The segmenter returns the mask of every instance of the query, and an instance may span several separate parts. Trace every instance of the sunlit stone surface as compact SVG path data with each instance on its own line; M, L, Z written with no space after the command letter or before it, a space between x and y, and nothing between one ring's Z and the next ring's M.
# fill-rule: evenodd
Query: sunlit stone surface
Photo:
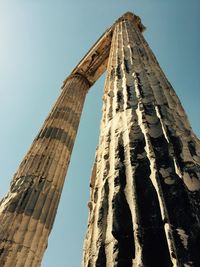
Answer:
M91 180L91 198L89 204L89 224L84 246L83 267L105 266L112 267L116 266L121 267L142 266L161 267L178 266L183 267L200 266L199 251L200 247L199 222L200 217L199 202L199 191L200 187L199 172L200 154L199 141L194 134L179 100L170 84L166 78L136 23L126 19L122 19L115 25L113 35L104 94L103 114L100 133L100 139Z
M107 76L104 95L103 116L101 125L100 140L91 180L91 198L88 205L90 211L87 234L84 245L83 267L140 267L190 267L200 267L200 262L198 254L200 246L199 221L200 217L199 204L200 182L199 178L200 144L192 130L180 102L143 37L142 33L144 27L138 17L130 13L126 13L106 31L76 67L64 82L61 93L58 99L14 176L8 193L0 203L0 267L39 267L48 242L48 237L53 225L80 119L87 91L107 68Z

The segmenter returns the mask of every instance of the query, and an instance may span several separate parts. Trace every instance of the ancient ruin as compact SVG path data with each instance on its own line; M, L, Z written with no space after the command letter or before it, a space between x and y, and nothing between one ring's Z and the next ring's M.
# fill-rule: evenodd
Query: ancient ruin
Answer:
M177 96L158 63L142 34L144 28L139 17L131 13L126 13L113 24L102 36L81 61L64 82L60 96L35 139L13 178L9 192L0 202L0 267L36 267L40 266L47 242L55 217L77 131L84 102L87 92L104 71L107 70L99 145L96 154L96 158L91 178L91 198L89 204L90 210L87 233L84 244L83 267L133 267L176 267L200 267L199 251L200 247L200 193L199 171L200 167L200 143L192 130L185 113Z

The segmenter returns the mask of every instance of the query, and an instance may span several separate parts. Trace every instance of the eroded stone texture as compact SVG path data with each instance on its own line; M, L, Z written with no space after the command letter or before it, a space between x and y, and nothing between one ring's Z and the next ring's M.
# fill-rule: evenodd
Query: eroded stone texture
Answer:
M47 246L47 239L53 224L61 193L75 138L85 97L86 93L91 85L97 80L106 69L110 48L114 26L112 26L104 33L75 68L70 75L64 82L61 94L26 156L20 166L11 183L10 190L6 196L0 203L0 266L18 266L16 267L40 266L41 260L44 252ZM143 26L138 17L126 12L123 16L137 24L143 31Z
M73 75L66 83L61 94L39 133L35 139L28 153L21 164L11 183L10 191L0 204L0 266L9 267L13 266L18 267L22 267L27 266L36 267L40 266L41 260L44 252L47 246L47 239L52 227L63 186L64 181L77 130L84 101L87 91L90 85L86 79L79 75Z
M143 37L139 28L130 20L124 18L115 25L109 59L107 76L104 95L103 114L101 125L99 146L97 150L95 163L91 180L91 198L88 206L90 210L89 216L88 229L84 245L83 267L107 266L112 267L141 267L146 266L150 267L191 266L200 267L199 251L200 223L199 195L200 185L199 174L200 166L200 145L199 141L192 131L186 115L179 100Z
M91 182L91 200L88 204L90 211L88 231L85 241L83 267L105 266L112 267L147 266L152 267L187 266L200 266L198 254L200 236L199 231L199 194L200 184L199 175L200 153L200 143L192 131L184 111L176 95L143 37L141 33L144 29L139 17L127 12L108 29L76 67L64 82L62 92L14 177L9 192L0 204L0 266L32 267L40 266L41 261L53 223L58 205L86 94L89 88L106 69L109 54L108 72L104 94L103 117L101 125L100 143L97 152Z

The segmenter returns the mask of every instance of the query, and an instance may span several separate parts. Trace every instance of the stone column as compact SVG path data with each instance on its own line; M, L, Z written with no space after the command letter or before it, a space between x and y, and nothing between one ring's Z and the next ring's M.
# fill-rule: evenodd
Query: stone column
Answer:
M44 252L47 246L47 239L52 227L61 194L65 177L76 135L86 94L90 86L87 80L82 75L73 75L66 80L61 94L28 152L21 164L11 183L10 190L5 198L0 202L0 266L9 267L35 267L40 266L41 260Z
M200 142L193 133L181 104L172 87L166 78L148 45L144 39L138 26L134 21L121 18L115 26L107 71L107 76L104 95L103 116L101 124L100 139L91 180L91 198L88 205L90 210L87 234L85 240L84 246L83 267L105 266L110 267L141 267L200 266L199 250L200 246L200 219L199 198L200 182L199 178L200 164Z

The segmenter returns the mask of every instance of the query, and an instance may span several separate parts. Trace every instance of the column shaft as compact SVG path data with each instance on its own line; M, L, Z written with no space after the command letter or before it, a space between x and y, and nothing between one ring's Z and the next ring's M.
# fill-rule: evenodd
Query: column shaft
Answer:
M185 113L179 100L139 30L132 22L124 19L115 25L108 65L104 96L103 115L101 125L99 146L97 150L95 164L91 180L91 199L89 203L90 213L87 233L84 246L83 267L107 266L111 267L118 266L122 267L143 266L153 267L158 266L166 267L173 266L200 266L198 254L200 213L199 206L199 196L200 182L199 178L200 164L200 143L192 131Z
M74 75L66 81L61 94L45 122L41 130L35 139L28 152L21 164L11 183L10 190L5 198L1 201L0 208L0 266L8 267L12 266L19 267L40 266L41 260L44 252L47 246L47 239L52 227L63 186L65 177L76 135L83 106L86 94L90 86L86 79L80 75Z

